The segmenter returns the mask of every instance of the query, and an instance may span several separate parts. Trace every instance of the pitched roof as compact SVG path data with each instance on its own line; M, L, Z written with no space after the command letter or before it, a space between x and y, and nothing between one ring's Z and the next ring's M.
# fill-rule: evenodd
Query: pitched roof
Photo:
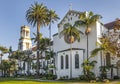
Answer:
M60 22L58 25L58 29L59 27L59 25L64 21L68 14L69 14L69 15L73 13L74 14L79 14L84 12L81 12L73 10L69 10L64 17Z
M114 25L115 27L115 22L117 21L114 21L104 24L105 27L109 29L113 29Z

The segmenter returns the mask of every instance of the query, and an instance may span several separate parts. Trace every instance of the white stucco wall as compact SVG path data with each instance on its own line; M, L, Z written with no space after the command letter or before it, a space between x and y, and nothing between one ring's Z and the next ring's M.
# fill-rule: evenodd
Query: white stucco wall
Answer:
M64 21L60 26L58 29L58 34L54 35L53 38L53 45L54 43L53 48L55 53L56 51L56 53L60 51L65 50L70 48L70 44L68 44L64 41L64 37L63 35L60 39L59 34L63 29L63 26L64 24L69 22L69 23L73 25L76 20L78 20L78 17L71 15L73 16L69 15L71 16L67 16L68 18L72 17L72 20L70 21L66 20L68 19L64 20ZM99 22L95 22L97 23L92 24L89 26L91 29L91 31L88 36L88 44L89 44L88 48L89 52L89 57L90 55L92 50L98 47L96 44L97 40L98 42L98 37L100 37L102 32L104 28L103 29L100 27L103 27L101 23ZM87 58L87 38L85 34L85 32L84 34L86 27L84 26L79 27L81 28L77 28L84 33L82 36L81 34L81 37L80 42L74 41L76 42L72 43L72 48L77 48L84 49L85 51L84 58ZM69 69L67 70L62 70L59 68L60 64L59 65L60 61L60 57L61 53L57 53L59 54L56 56L56 66L58 70L57 72L58 78L64 75L69 75ZM90 60L95 60L99 62L97 63L94 70L93 70L95 73L97 77L99 74L99 67L101 64L100 59L101 59L99 55L100 55L99 53L98 56L95 57ZM79 75L76 70L73 75L75 77L76 77L83 74L81 72L79 69L80 73L79 71L80 74ZM81 64L83 61L83 59L80 61L82 61ZM68 50L67 54L69 52ZM75 54L74 52L73 56ZM83 58L83 56L81 57ZM74 67L74 64L73 65Z
M58 59L60 59L56 61L58 61L57 64L57 72L58 80L60 77L67 76L70 78L70 68L72 67L72 77L80 77L78 76L83 74L82 73L83 69L82 69L81 65L83 62L83 50L72 50L72 56L70 55L70 51L65 51L58 53ZM75 54L79 54L79 68L76 69L75 66ZM69 62L68 67L68 69L66 69L66 57L65 59L66 55L68 55ZM61 57L62 55L63 57L63 62L64 60L63 65L64 66L62 70L61 67L61 59L60 61ZM71 62L72 62L72 66L71 66ZM71 60L72 58L72 61L70 61Z

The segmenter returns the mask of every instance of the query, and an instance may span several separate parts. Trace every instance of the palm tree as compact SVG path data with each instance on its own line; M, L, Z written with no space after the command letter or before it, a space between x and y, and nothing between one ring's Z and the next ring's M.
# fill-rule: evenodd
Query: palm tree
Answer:
M104 37L100 38L100 43L96 43L100 46L99 47L94 49L95 50L92 50L90 58L95 56L99 53L97 52L102 52L101 59L101 65L100 70L101 68L100 72L101 70L101 76L104 78L106 78L106 69L108 69L108 67L111 68L111 79L113 75L112 76L113 70L113 65L106 66L105 63L105 57L107 53L108 55L108 53L113 55L114 57L116 54L116 49L117 49L113 42L111 42L109 38L106 36L102 36ZM102 65L102 57L103 57L104 65ZM104 56L102 56L102 55L103 55ZM107 60L107 59L106 58L106 60Z
M47 18L48 11L47 7L42 4L40 4L37 2L35 2L33 6L32 4L30 8L29 6L29 10L28 8L26 15L27 22L31 24L32 26L33 24L33 27L37 26L37 39L38 37L37 42L37 68L36 72L37 70L37 75L39 75L39 44L40 46L39 36L40 32L39 34L40 30L41 25L42 26L46 26L49 22L48 21L48 16Z
M99 53L98 52L102 51L103 55L106 55L108 53L112 54L113 56L117 54L116 53L117 46L114 45L114 42L111 42L109 38L110 37L104 36L100 38L100 44L98 41L97 44L99 47L94 49L95 50L92 50L90 58L95 56ZM101 66L102 66L102 65L101 64Z
M65 41L68 43L70 43L70 64L71 62L70 66L71 64L70 71L71 69L70 74L70 78L72 78L72 49L71 44L76 40L80 41L80 33L83 33L76 28L76 24L72 25L70 23L66 23L66 25L65 23L63 28L65 29L61 32L60 33L60 38L63 34L64 35Z
M50 39L45 37L46 38L42 38L40 41L40 48L41 54L40 52L41 58L41 63L43 63L43 52L45 52L46 51L48 46L49 46ZM41 67L44 68L44 67L45 66Z
M113 79L113 69L116 68L117 70L117 66L116 66L113 64L112 64L107 67L110 69L111 73L111 79Z
M84 75L86 76L87 80L89 80L91 76L90 74L92 69L94 68L96 63L98 62L96 61L91 61L91 62L88 60L84 60L84 62L82 64Z
M54 22L59 20L60 19L56 13L54 12L56 11L50 10L49 10L48 14L49 18L48 16L49 24L49 38L51 41L51 24L54 23Z
M38 38L37 39L37 34L35 33L33 33L34 37L30 39L34 41L34 43L36 43ZM42 33L40 33L39 35L39 39L40 41L43 37Z
M30 73L30 69L32 58L29 56L33 53L32 52L31 50L25 50L24 53L26 57L25 56L27 63L27 74L29 77Z
M48 14L49 18L49 37L50 41L49 42L49 49L51 53L51 24L53 23L54 25L54 22L59 20L60 19L57 14L56 14L54 10L49 10ZM51 63L51 57L50 59L50 65ZM55 63L54 64L55 66Z
M36 67L36 63L32 62L32 64L33 74L35 71L33 70L35 70L37 66Z
M90 25L91 25L97 21L101 18L102 18L100 15L96 14L94 16L93 12L89 11L91 12L85 12L80 14L79 18L81 19L75 22L77 25L77 26L81 26L85 25L86 26L85 33L87 37L87 60L89 55L88 48L88 44L89 46L88 41L88 36L91 31Z
M107 78L107 74L108 66L104 66L106 65L98 67L100 68L101 76L102 80L103 79Z

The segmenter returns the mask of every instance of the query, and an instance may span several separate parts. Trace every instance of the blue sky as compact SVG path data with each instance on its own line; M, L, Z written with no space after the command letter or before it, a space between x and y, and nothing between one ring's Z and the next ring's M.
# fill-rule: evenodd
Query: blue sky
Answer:
M18 48L18 43L20 36L20 27L23 25L27 25L31 27L31 33L34 32L36 32L36 29L31 26L27 22L25 18L26 11L34 2L34 0L0 0L0 45L6 46L7 47L12 46L14 51L15 50ZM51 26L53 27L52 34L57 33L57 25L67 12L69 9L69 4L72 3L72 9L75 10L83 12L84 11L92 11L96 14L98 14L102 15L103 19L101 19L101 22L106 23L115 20L115 19L120 17L120 0L35 0L39 2L39 3L43 3L42 2L50 9L54 9L60 18L60 20ZM44 36L48 37L48 27L43 27L45 28L41 28L41 32L42 32ZM32 38L32 33L31 36Z

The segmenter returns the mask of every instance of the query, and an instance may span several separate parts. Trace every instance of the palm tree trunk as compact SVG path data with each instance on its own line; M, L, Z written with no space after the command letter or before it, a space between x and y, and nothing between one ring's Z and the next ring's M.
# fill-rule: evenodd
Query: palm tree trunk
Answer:
M49 38L50 40L49 45L50 55L51 53L51 19L50 19L49 32ZM51 65L51 54L50 56L50 67Z
M37 70L36 68L37 76L38 78L39 74L39 64L40 66L39 61L39 49L40 43L39 39L40 35L39 37L40 28L40 24L38 20L37 25Z
M2 59L2 55L1 57L1 63L2 67L1 72L2 70L2 77L3 75L3 66Z
M111 79L113 79L113 67L111 67Z
M100 51L101 63L101 67L102 65L102 58L103 60L102 55L102 51Z
M20 74L22 74L22 70L21 63L21 58L20 60Z
M88 33L87 35L87 61L88 59L89 54L88 53L89 53L88 50L89 43L88 40Z
M30 61L29 63L30 59L28 54L28 60L27 64L28 62L27 67L28 77L30 74L30 70L29 72L30 66Z
M70 42L70 66L71 64L70 69L70 80L72 77L72 46Z

